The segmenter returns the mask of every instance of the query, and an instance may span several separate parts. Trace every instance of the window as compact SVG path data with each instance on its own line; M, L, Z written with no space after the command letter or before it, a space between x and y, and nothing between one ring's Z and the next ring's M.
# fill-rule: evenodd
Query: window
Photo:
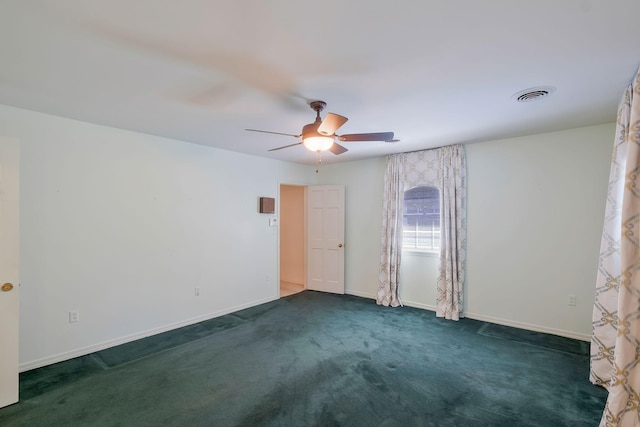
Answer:
M435 252L440 250L440 194L437 188L429 186L419 186L410 189L404 192L403 236L403 249L407 250L429 252Z

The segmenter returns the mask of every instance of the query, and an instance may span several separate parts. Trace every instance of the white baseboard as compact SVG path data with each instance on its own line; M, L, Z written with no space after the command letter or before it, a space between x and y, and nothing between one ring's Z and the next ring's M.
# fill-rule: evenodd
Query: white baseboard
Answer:
M358 291L354 291L346 289L345 290L345 294L361 297L365 298L370 299L376 300L376 295Z
M144 338L161 333L215 318L241 310L279 299L279 297L271 297L216 312L203 315L192 318L160 327L154 328L119 338L76 349L35 360L22 363L19 366L19 372L27 371L89 354L119 345Z
M474 313L465 313L465 317L490 323L498 324L532 331L551 334L565 337L589 342L591 339L591 335L547 327L539 325L531 324L493 317Z
M435 306L428 305L421 303L409 301L402 300L402 305L427 310L432 311L436 310ZM374 300L377 300L377 295L358 291L345 290L346 295L347 294Z
M565 337L589 342L591 339L591 335L537 325L489 316L473 313L465 313L465 317L490 323L513 327L521 329L561 336ZM403 305L410 307L422 309L435 312L437 306L424 304L418 302L402 300ZM347 289L346 293L352 295L376 300L376 295L355 291L348 291Z
M436 307L434 306L416 302L402 300L402 304L409 307L417 308L421 309L435 312L436 311Z

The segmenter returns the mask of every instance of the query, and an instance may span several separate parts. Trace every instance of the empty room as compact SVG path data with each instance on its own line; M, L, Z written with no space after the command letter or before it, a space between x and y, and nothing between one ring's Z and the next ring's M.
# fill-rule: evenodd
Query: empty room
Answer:
M640 426L639 308L640 126L640 3L634 0L500 1L311 2L307 1L151 1L8 0L0 7L0 426Z

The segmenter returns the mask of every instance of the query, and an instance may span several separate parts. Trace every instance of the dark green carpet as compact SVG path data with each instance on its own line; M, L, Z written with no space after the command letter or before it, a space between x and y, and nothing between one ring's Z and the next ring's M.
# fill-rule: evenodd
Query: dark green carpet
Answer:
M606 397L606 391L588 383L589 358L586 344L577 341L464 319L456 323L435 318L434 313L417 309L380 307L366 298L306 292L191 326L21 374L21 403L0 410L0 426L439 426L597 426Z

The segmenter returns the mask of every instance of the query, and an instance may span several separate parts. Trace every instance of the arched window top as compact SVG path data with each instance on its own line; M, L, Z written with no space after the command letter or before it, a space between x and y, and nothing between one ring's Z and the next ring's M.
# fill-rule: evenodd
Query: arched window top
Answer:
M417 186L404 191L404 200L411 199L426 199L424 198L433 199L439 199L439 191L436 187L428 186Z

